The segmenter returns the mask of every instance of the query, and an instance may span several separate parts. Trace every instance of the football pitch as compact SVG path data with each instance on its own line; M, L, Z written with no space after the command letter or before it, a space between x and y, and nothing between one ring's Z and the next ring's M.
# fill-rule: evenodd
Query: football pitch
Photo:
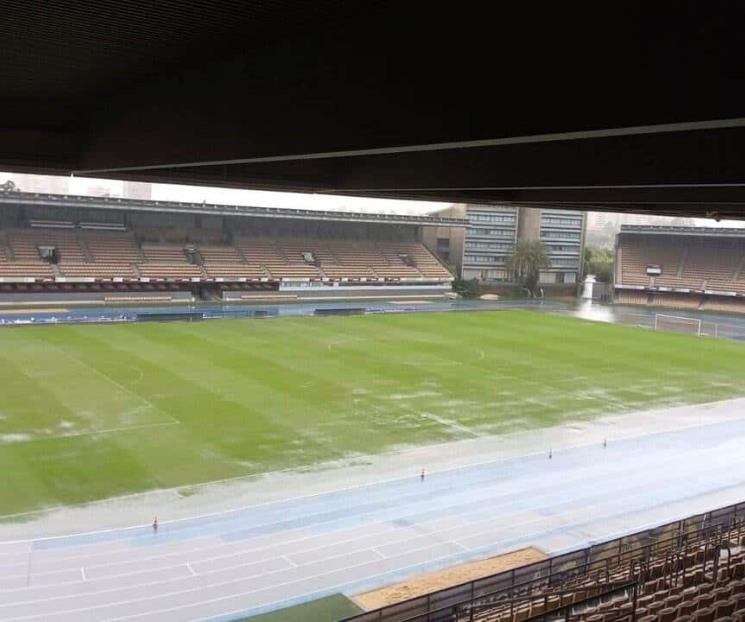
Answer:
M432 443L553 425L564 421L663 405L706 402L745 394L745 346L735 342L673 334L526 311L497 311L293 318L267 320L239 319L192 322L22 327L0 329L0 467L0 515L4 515L153 489L177 487L379 452L413 444Z

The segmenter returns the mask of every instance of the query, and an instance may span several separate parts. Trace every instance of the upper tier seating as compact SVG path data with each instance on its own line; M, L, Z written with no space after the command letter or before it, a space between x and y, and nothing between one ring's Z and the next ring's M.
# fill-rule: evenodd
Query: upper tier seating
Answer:
M193 279L249 280L266 279L369 279L374 280L429 279L444 280L453 277L420 242L331 240L312 238L289 238L237 237L232 245L163 242L146 242L139 245L133 232L57 229L13 229L0 232L0 278L51 278L59 277L109 280L116 279ZM39 246L52 246L57 250L54 264L41 258ZM173 229L162 235L157 231L147 230L148 239L166 240L175 236Z

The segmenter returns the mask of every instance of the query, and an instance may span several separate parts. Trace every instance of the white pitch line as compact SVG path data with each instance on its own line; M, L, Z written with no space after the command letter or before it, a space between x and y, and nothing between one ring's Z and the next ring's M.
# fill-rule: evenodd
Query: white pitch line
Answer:
M86 582L87 580L85 572L83 567L81 567L80 570L83 582Z
M187 561L185 564L186 567L192 575L192 576L196 576L197 574L193 569L190 563Z
M137 370L138 374L138 375L137 379L133 381L133 384L137 384L143 380L144 376L143 370L138 367L131 367L131 369Z
M124 426L90 431L57 435L43 436L36 437L12 443L0 443L0 445L21 444L43 440L71 438L93 436L104 434L150 428L165 426L182 425L179 420L129 426ZM62 508L67 506L58 506Z
M282 559L288 563L293 567L298 567L299 565L285 555L282 555L281 558ZM268 560L261 560L264 561L270 561Z
M167 417L173 422L179 422L176 418L155 405L146 398L140 395L131 389L122 384L110 376L71 353L66 349L55 345L56 349L64 353L64 355L76 361L82 366L101 377L121 390L138 400L146 404L163 416Z
M430 413L425 413L417 412L412 409L411 410L420 416L431 420L450 429L451 430L457 432L464 433L474 438L482 436L471 428L458 423L457 421L443 417Z

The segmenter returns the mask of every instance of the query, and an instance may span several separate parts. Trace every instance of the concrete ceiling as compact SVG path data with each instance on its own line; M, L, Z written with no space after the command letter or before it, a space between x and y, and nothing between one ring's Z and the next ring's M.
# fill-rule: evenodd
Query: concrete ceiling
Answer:
M87 174L100 177L451 201L502 201L578 208L735 217L745 216L745 45L745 14L736 3L603 3L573 8L565 3L504 4L318 0L121 2L113 0L50 1L42 3L14 2L4 5L0 33L0 168L18 172Z

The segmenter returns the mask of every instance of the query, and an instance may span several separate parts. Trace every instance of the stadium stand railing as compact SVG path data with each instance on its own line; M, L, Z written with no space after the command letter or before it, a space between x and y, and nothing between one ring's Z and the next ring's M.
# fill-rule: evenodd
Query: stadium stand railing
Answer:
M346 618L343 622L525 622L536 620L567 620L587 622L671 622L708 622L745 619L745 503L739 503L558 556Z

